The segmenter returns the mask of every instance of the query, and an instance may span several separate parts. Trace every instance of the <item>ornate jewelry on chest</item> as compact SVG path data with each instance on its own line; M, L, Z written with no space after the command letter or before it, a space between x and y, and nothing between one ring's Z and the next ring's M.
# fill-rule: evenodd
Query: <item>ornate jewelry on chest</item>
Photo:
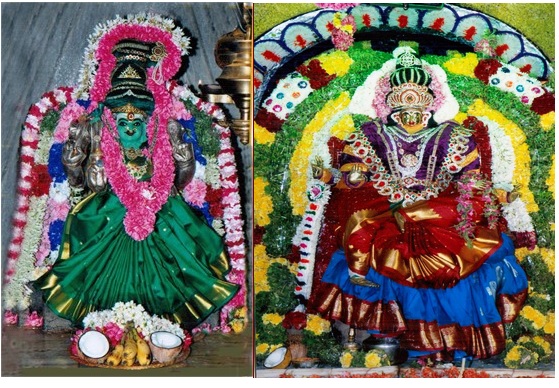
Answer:
M409 134L398 127L394 126L384 127L384 132L380 134L385 144L390 167L393 174L398 174L401 178L412 177L416 175L422 164L426 148L429 141L434 135L442 133L442 127L436 127L425 130L415 134ZM434 159L433 162L436 162L436 146L429 159ZM384 137L385 134L388 139L389 145Z
M361 158L368 167L371 174L370 181L375 189L383 196L387 196L389 201L394 203L401 202L404 207L412 204L418 201L433 198L448 187L452 179L452 175L458 172L462 169L461 163L464 159L468 148L468 142L472 132L465 128L458 126L452 129L446 155L436 177L430 179L434 174L436 163L436 154L441 136L447 126L445 125L436 128L430 136L437 134L427 168L427 178L423 180L412 176L402 177L396 164L397 160L394 154L387 156L389 170L385 166L383 161L377 154L373 146L365 134L361 131L357 131L349 135L346 141L351 147L355 155ZM424 190L411 190L412 186L422 185ZM379 126L377 133L386 128Z

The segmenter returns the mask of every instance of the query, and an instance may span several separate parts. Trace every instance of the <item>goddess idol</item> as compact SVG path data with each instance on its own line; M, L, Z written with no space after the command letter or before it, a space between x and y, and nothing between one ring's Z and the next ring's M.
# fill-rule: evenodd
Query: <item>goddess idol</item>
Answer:
M332 196L325 214L321 236L334 236L335 242L320 241L317 254L330 260L308 303L308 311L320 313L325 319L338 320L353 328L368 331L371 335L362 345L396 341L414 357L428 357L441 362L465 357L488 358L504 350L506 342L504 324L515 319L527 296L527 277L514 255L514 245L530 245L530 239L525 241L508 230L498 211L500 201L511 201L514 195L493 186L480 138L476 119L467 120L463 126L452 120L459 108L447 85L444 72L422 61L410 47L399 47L394 52L394 59L372 74L353 96L350 109L354 113L366 114L374 118L352 133L333 152L332 168L326 168L320 158L312 163L313 177L333 186ZM381 97L388 109L379 117L369 104ZM387 79L385 89L378 86L380 79Z
M197 161L203 160L194 129L195 119L186 107L202 108L201 100L189 105L182 98L189 92L172 80L181 65L181 57L188 47L188 40L172 23L157 16L142 16L118 20L99 29L82 71L82 89L73 92L78 97L64 108L54 136L60 140L61 179L68 179L73 205L65 221L58 257L48 272L35 282L36 288L42 291L45 303L54 313L78 326L89 312L111 308L118 302L132 301L143 306L148 313L164 317L189 330L198 325L214 312L222 308L236 295L241 286L225 278L230 270L229 257L222 238L202 215L185 201L184 189L196 173Z

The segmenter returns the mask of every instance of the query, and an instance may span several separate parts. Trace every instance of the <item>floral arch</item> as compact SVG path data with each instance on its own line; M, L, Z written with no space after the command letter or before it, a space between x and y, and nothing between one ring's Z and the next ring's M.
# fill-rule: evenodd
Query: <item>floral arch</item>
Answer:
M362 85L373 70L380 70L401 40L416 42L425 62L444 68L450 89L460 106L456 121L463 123L468 116L477 117L496 131L492 141L503 145L493 160L494 175L503 177L501 184L515 186L524 204L506 210L514 227L537 236L533 250L517 249L516 254L531 279L539 280L530 284L530 295L518 319L507 327L509 342L502 361L510 368L530 368L553 357L554 330L554 236L555 182L554 131L555 125L553 68L540 50L513 28L487 15L452 5L442 5L428 9L407 8L362 4L341 10L324 8L295 17L276 26L255 41L255 146L255 223L255 297L256 353L258 362L288 341L286 327L293 327L293 316L306 322L305 333L310 355L331 364L344 365L340 355L333 353L329 323L312 314L301 316L313 283L320 274L314 254L329 196L328 187L310 184L309 160L318 154L328 161L328 140L343 138L367 119L364 115L349 113L348 108L358 86Z

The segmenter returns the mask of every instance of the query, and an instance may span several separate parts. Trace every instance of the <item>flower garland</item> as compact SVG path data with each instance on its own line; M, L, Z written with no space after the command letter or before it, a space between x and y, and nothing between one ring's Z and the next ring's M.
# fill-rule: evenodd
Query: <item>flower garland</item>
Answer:
M218 131L220 147L217 157L217 162L219 169L219 184L221 188L221 195L218 202L223 209L223 215L225 234L225 241L232 267L226 279L241 286L239 291L221 311L221 330L228 333L232 328L227 322L236 322L234 329L242 331L246 324L246 254L244 231L244 224L242 216L241 202L234 150L231 143L231 133L229 128L212 122L212 127ZM187 88L174 83L169 83L168 87L170 92L181 101L188 101L194 104L199 111L203 112L216 120L223 120L225 117L223 112L217 105L205 102L196 96Z
M131 176L124 162L121 148L115 136L116 124L109 110L105 108L103 115L104 121L108 127L104 127L101 134L101 148L104 155L104 165L108 181L121 202L126 207L127 212L124 218L124 226L127 233L135 240L139 241L143 240L153 231L157 213L167 201L173 185L174 177L174 164L171 146L166 129L167 118L160 117L157 108L147 124L148 140L154 145L151 157L154 171L150 181L139 181ZM158 130L153 127L159 125ZM158 123L159 118L162 122Z
M114 67L114 59L110 61L110 51L114 45L119 40L127 38L140 38L147 42L154 42L158 41L164 44L167 54L161 66L163 72L162 76L167 80L173 76L180 67L180 56L187 55L190 48L190 38L185 36L181 28L175 26L173 20L149 13L141 13L136 15L129 15L124 18L118 17L103 24L99 24L91 35L84 56L83 66L80 71L79 83L80 87L76 90L75 95L79 98L85 100L90 98L95 101L101 101L110 85L110 73ZM105 93L97 97L93 91L97 88L102 89ZM98 85L99 81L105 84L103 88Z
M42 140L43 122L51 113L60 111L67 103L71 102L72 89L63 87L44 94L39 102L31 106L23 127L21 138L21 149L20 170L17 191L17 207L13 219L12 239L8 248L8 255L4 275L3 299L4 317L7 322L14 322L14 311L23 311L29 307L31 290L27 286L28 282L34 280L43 272L45 268L36 269L36 259L35 254L40 244L41 237L44 236L41 229L44 210L47 206L47 194L44 190L37 190L38 178L45 182L45 173L38 175L37 172L45 169L49 153L48 144ZM60 188L58 182L52 182L50 190L59 194L56 198L58 203L65 204L65 190ZM57 214L49 217L54 222L66 216L63 204ZM60 238L53 231L51 249L56 250L56 244ZM39 261L40 265L45 265Z

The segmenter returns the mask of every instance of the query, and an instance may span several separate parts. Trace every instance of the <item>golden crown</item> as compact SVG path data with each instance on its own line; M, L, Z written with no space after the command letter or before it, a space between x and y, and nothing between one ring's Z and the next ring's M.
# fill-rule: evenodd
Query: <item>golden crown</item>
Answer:
M389 107L393 109L416 108L424 109L433 104L434 99L429 91L427 86L420 85L413 83L405 83L398 86L393 87L391 92L387 95L387 103Z

